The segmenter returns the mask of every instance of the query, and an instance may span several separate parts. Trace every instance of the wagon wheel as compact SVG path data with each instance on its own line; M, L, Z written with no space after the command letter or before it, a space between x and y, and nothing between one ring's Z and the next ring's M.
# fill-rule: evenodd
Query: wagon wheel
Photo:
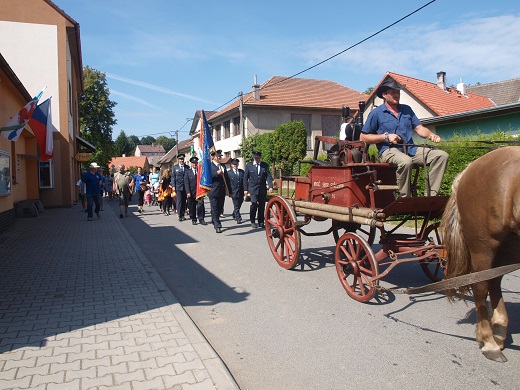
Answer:
M344 288L350 297L360 302L368 302L376 293L376 288L379 284L379 280L372 279L379 274L379 267L372 249L364 238L355 233L345 233L339 240L336 245L335 258L336 271Z
M419 261L421 267L423 271L426 275L431 281L436 282L445 278L445 274L442 261L439 261L439 258L435 257L424 259ZM425 238L429 238L434 244L438 245L442 244L441 236L439 227L441 223L435 222L430 225L425 229L424 236ZM442 250L440 254L442 257L444 251Z
M296 225L297 220L296 215L293 209L283 197L275 196L270 199L267 205L265 223L267 240L271 251L275 259L282 268L289 269L293 269L297 264L299 259L301 243L301 238L300 233Z
M374 227L363 226L359 224L354 223L342 222L336 220L332 220L332 231L335 242L337 243L340 238L344 233L351 232L361 232L366 234L366 240L369 245L372 245L374 241L376 232L376 228Z

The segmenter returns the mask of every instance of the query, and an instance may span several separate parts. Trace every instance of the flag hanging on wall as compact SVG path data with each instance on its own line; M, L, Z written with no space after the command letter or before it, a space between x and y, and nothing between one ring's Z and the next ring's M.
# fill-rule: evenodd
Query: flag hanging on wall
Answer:
M211 152L215 151L215 149L210 127L207 121L204 111L202 109L201 127L200 129L199 156L198 175L196 197L198 199L212 190L213 181L212 183L211 160Z
M51 114L51 98L49 98L36 107L33 114L28 123L37 139L38 146L40 151L40 158L42 162L44 162L50 159L54 156L53 149L53 130Z
M21 134L25 126L33 114L39 100L43 93L45 88L26 104L20 111L16 116L12 117L10 121L4 126L0 128L1 135L9 140L16 142Z

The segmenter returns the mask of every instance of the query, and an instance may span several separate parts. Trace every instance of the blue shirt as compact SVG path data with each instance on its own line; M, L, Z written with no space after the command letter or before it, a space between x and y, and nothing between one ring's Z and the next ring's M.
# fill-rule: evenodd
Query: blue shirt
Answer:
M145 181L147 181L147 179L146 175L142 175L136 174L134 175L135 185L135 189L136 191L140 191L141 190L141 186L140 182Z
M87 171L83 176L81 180L86 185L86 189L85 193L91 195L95 194L99 194L100 188L99 182L101 181L101 176L97 173L93 173L89 171Z
M152 184L154 184L158 182L160 177L159 173L151 173L149 177L150 177L150 180Z
M369 134L383 134L387 132L390 134L398 134L401 138L403 143L408 144L413 144L413 129L422 124L409 105L398 104L398 118L389 110L385 103L371 111L362 129L362 133ZM390 146L387 142L377 143L378 152L379 157ZM407 146L407 154L411 156L415 155L417 150L417 146ZM403 146L397 144L390 145L397 148L403 152Z

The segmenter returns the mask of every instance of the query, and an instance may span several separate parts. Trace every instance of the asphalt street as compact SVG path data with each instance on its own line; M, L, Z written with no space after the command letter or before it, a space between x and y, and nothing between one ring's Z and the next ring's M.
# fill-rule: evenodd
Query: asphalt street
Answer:
M510 315L509 338L504 352L509 361L502 364L484 359L474 339L475 313L471 302L450 304L442 294L433 293L414 296L389 293L385 299L364 304L352 300L344 291L338 279L333 262L334 241L332 236L302 237L301 261L294 271L281 269L272 256L262 229L251 229L249 223L238 225L231 218L231 202L228 198L225 207L222 234L216 234L211 224L193 226L189 220L180 223L175 216L163 216L156 207L145 207L144 214L138 214L135 206L131 206L132 216L121 221L135 242L147 256L161 277L226 364L241 388L250 390L379 388L384 389L519 389L520 380L520 272L506 275L503 282L504 295ZM430 283L417 264L398 266L382 282L385 287L407 287ZM325 231L330 221L311 223L307 231ZM242 208L243 217L247 217L249 205L246 201ZM209 203L205 212L209 216Z

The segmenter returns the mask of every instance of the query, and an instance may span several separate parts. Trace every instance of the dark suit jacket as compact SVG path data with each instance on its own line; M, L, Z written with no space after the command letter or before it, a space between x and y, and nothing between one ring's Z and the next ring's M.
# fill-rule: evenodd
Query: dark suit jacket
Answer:
M175 191L185 191L184 182L184 173L188 169L189 169L187 165L183 165L183 169L181 172L180 166L181 165L177 164L173 166L172 173L172 179L171 184Z
M224 174L222 175L217 174L218 168L213 162L211 163L212 179L213 182L212 189L208 194L208 197L225 197L227 193L226 188L226 184L229 183L229 179L227 171L223 165L221 165Z
M193 172L192 168L188 168L190 169L185 170L184 177L184 186L186 193L192 194L191 195L191 197L195 198L196 194L197 182L197 177Z
M243 182L244 174L244 170L240 169L237 169L237 174L234 173L232 169L227 172L229 180L228 184L230 190L230 194L232 198L237 198L244 197L244 191Z
M247 164L244 172L244 176L243 183L244 191L248 191L252 195L267 195L267 188L273 188L273 180L269 170L269 167L267 163L260 161L260 174L257 173L257 168L252 162Z

